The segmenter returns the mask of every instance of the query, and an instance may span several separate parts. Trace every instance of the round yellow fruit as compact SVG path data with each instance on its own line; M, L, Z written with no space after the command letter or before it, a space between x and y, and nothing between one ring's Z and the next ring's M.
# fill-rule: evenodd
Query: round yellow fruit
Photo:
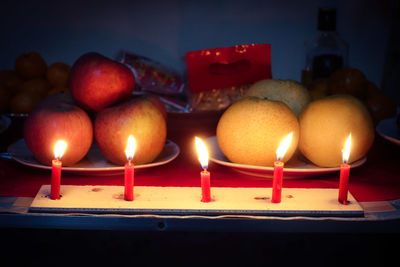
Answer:
M311 101L311 96L307 89L299 83L293 80L284 80L270 79L266 79L257 82L252 85L248 90L244 96L253 96L270 100L277 101L281 101L288 105L292 110L297 117L306 105Z
M351 151L349 161L351 163L364 157L372 145L374 140L374 126L370 115L365 106L357 99L349 95L333 95L311 102L303 111L299 117L300 130L301 134L299 142L299 149L304 156L316 165L322 167L332 167L339 166L342 162L342 150L346 140L351 132Z
M272 101L255 97L245 97L231 105L222 115L218 123L216 133L218 144L222 152L231 162L243 164L263 166L273 166L273 162L277 160L276 151L283 139L291 132L293 132L292 141L282 161L286 162L292 157L297 147L299 136L299 126L298 121L294 113L285 103L278 101Z

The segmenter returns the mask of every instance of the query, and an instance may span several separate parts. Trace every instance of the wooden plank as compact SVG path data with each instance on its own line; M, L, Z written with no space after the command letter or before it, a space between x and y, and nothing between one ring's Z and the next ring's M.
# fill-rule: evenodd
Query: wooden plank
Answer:
M199 214L208 215L231 214L269 215L290 216L363 216L363 209L349 192L349 205L343 205L337 202L338 189L322 189L286 188L282 189L282 202L278 204L270 203L272 188L228 188L216 187L211 189L212 201L208 203L201 202L201 189L197 187L166 187L134 186L134 201L125 201L123 195L125 189L121 186L77 186L65 185L61 186L61 200L53 200L49 199L50 185L43 185L31 205L30 212L68 212L101 213L142 214Z

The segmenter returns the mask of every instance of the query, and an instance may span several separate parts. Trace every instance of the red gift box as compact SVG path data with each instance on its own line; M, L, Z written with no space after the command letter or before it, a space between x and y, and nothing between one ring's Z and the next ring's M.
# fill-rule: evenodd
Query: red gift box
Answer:
M272 78L271 69L271 48L270 44L249 44L245 45L238 45L231 47L208 49L188 52L185 54L187 63L189 88L192 93L197 93L213 89L233 87L247 84L251 84L257 81L265 79Z

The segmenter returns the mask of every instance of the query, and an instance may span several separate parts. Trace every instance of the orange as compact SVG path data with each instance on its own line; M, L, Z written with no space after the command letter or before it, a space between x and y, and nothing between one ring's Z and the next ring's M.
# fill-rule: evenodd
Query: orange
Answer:
M342 162L342 150L346 140L350 133L352 137L351 144L350 163L358 160L365 156L373 143L375 130L370 114L360 100L349 95L333 95L311 102L303 111L299 116L300 130L301 133L299 143L299 149L303 155L317 166L326 167L334 167L339 166Z
M366 87L367 80L364 74L359 70L355 68L344 68L346 69L341 69L335 72L329 77L329 81L328 86L330 94L349 94L356 97L361 99L365 98L366 94L365 86Z
M17 93L18 89L22 84L23 82L18 76L15 71L11 70L4 70L0 71L0 84L2 85L13 94Z
M10 109L12 113L18 113L26 114L30 113L41 99L42 98L38 95L34 94L30 92L21 92L12 97L10 104Z
M46 62L45 61L39 53L35 52L32 52L18 56L15 62L15 70L19 76L26 80L31 79L37 77L44 76L46 72L47 66Z
M397 107L396 102L386 95L381 92L373 83L368 81L367 90L368 94L367 98L364 102L368 109L372 117L375 124L384 119L390 118L396 116L396 111Z
M68 80L71 67L67 64L62 62L56 62L49 66L46 72L46 78L50 83L52 86L63 87L67 87L68 85Z
M19 90L21 92L31 92L32 94L36 94L42 97L47 95L48 92L51 86L49 82L46 79L42 78L35 78L33 79L25 81L20 87Z
M294 153L297 147L299 135L299 125L296 116L293 112L285 103L278 101L272 101L255 97L246 97L232 104L222 115L218 123L216 133L218 144L221 150L224 154L231 162L243 164L263 166L273 166L273 162L277 160L276 151L283 139L291 132L293 132L293 136L291 144L283 159L284 162L288 161Z

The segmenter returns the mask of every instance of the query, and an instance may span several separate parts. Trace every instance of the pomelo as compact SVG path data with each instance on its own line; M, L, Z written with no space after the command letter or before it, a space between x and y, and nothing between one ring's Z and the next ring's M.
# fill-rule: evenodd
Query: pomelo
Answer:
M293 136L291 144L282 161L286 162L291 158L297 147L299 135L299 126L298 121L294 113L285 103L278 101L272 101L255 97L245 97L231 105L222 115L218 123L216 133L218 143L221 150L224 154L231 162L250 165L267 166L273 166L273 162L277 160L276 151L283 139L291 132L293 132Z
M348 95L333 95L312 102L307 106L299 116L300 132L299 149L304 156L316 165L322 167L332 167L339 166L342 162L342 150L346 140L350 133L352 137L351 142L351 150L349 164L364 157L372 145L374 140L374 126L370 115L365 106L355 97Z
M306 105L312 100L311 96L308 90L304 86L297 82L293 80L284 80L270 79L266 79L257 82L252 85L248 90L244 96L253 96L265 99L276 101L281 101L288 105L292 110L297 117Z

